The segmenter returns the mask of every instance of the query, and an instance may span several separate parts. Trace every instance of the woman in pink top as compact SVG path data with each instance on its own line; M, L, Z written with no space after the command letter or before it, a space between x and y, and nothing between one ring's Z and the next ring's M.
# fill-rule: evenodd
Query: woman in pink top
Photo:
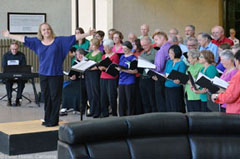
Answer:
M217 103L222 104L226 104L226 113L229 113L240 114L240 86L239 88L240 80L240 70L232 77L232 78L229 83L229 85L225 91L221 93L217 94L213 94L211 99ZM239 50L235 55L235 64L237 69L240 69L240 52Z
M101 106L101 111L102 117L106 117L109 116L109 112L108 109L109 105L111 106L112 110L112 114L113 116L117 116L117 79L118 75L114 76L111 75L105 72L107 68L103 66L98 66L99 70L101 70L100 82ZM103 44L105 53L107 53L102 56L102 60L108 57L112 62L112 63L119 64L119 58L117 54L112 51L112 49L114 45L113 41L109 39L106 40L104 40Z
M112 50L113 52L118 54L120 58L120 56L124 53L122 46L122 43L123 37L122 33L118 31L115 31L113 35L114 46L113 46Z
M221 62L225 68L226 68L224 72L220 78L228 82L232 79L232 78L237 72L238 71L234 65L234 56L232 52L230 51L232 50L225 50L221 53L220 58L221 56ZM225 112L226 104L224 104L220 107L222 107L222 112Z

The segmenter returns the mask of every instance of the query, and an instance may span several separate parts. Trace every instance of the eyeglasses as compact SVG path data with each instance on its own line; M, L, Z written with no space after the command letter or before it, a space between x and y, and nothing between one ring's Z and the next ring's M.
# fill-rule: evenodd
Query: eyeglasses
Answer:
M202 55L198 58L204 58L204 56Z

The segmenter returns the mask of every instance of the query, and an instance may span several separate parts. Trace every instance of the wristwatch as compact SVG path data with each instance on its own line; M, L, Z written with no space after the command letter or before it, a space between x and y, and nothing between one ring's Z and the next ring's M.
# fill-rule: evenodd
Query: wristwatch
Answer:
M218 96L218 95L217 93L214 100L217 100Z

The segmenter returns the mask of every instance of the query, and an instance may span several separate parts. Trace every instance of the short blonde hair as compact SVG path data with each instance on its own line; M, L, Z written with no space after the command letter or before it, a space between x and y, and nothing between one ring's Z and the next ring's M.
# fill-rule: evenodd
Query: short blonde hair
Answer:
M96 46L97 47L101 46L100 45L100 40L96 38L92 38L94 39L91 39L92 44Z
M55 34L51 26L49 26L51 25L45 22L41 24L40 23L37 35L37 38L42 41L43 39L42 32L41 34L41 29L42 25L47 25L51 31L52 37L55 38Z

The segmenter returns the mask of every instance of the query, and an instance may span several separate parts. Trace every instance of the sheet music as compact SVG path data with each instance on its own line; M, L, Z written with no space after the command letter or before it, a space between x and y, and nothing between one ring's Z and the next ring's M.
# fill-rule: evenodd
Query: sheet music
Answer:
M138 61L137 67L142 68L144 68L155 69L156 67L157 66L148 61L140 57L139 56Z
M7 63L7 65L11 66L12 65L19 65L19 60L8 60Z

